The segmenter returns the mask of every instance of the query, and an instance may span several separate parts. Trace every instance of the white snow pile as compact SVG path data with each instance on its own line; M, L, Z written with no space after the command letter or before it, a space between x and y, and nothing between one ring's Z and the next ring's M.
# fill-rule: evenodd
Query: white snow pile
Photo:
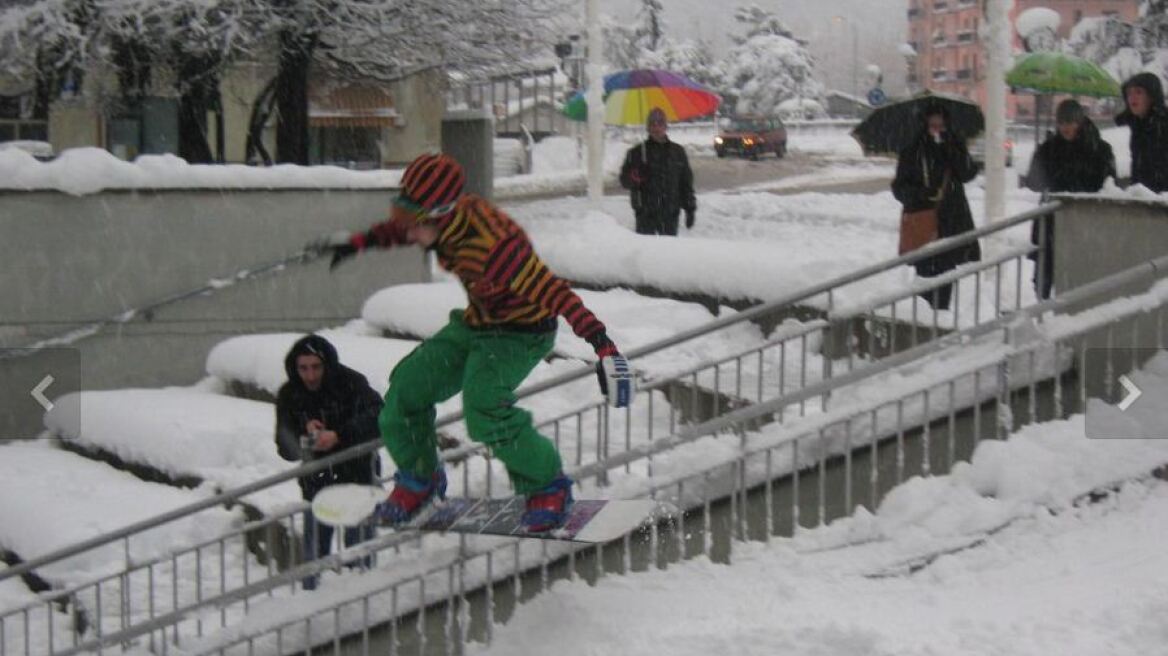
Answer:
M205 368L208 374L225 381L236 381L254 386L274 396L288 379L284 364L285 357L294 342L303 337L303 333L248 334L219 342L208 354ZM419 344L415 341L391 339L354 334L341 330L323 330L316 333L328 340L336 347L340 363L364 375L371 387L383 395L388 387L388 377L394 366Z
M0 497L6 500L0 507L0 545L27 560L164 513L206 497L212 491L205 488L191 490L143 481L130 474L43 443L15 443L0 447ZM211 535L220 535L243 521L242 515L219 508L213 508L137 535L130 542L130 556L138 562L165 553L184 544L193 544ZM38 569L40 575L57 584L81 583L102 574L117 571L124 565L125 546L120 541Z
M42 163L29 154L17 149L0 149L0 188L20 190L56 189L74 195L89 194L108 189L188 189L195 188L218 189L291 189L334 188L347 189L386 189L396 187L400 179L401 170L354 171L332 166L316 166L278 165L270 167L256 167L237 164L193 165L174 155L143 155L130 162L123 161L102 148L76 148L63 151L55 160Z
M695 227L674 240L632 233L633 217L624 198L608 197L599 210L590 208L585 198L530 202L507 209L529 234L539 254L557 274L571 280L602 286L647 286L668 292L695 293L722 299L774 300L895 257L900 206L888 191L877 194L841 194L807 193L787 195L743 192L701 194ZM869 278L837 291L836 302L860 301L882 293L904 289L913 282L913 273L910 267L898 267L883 275ZM1028 243L1028 227L1023 226L982 245L987 258L999 249ZM1008 196L1007 209L1011 214L1033 208L1039 195L1029 191L1015 191ZM967 189L976 223L981 222L984 193L972 185Z
M127 389L104 391L85 391L62 396L45 418L46 426L61 439L74 441L81 446L102 449L127 462L150 466L172 477L195 476L222 489L235 487L284 470L296 464L282 460L277 453L274 441L275 413L273 404L234 398L183 388ZM261 493L264 504L298 501L300 495L293 480Z
M552 641L564 655L597 653L703 655L719 651L774 653L851 655L902 654L1016 655L1157 653L1165 640L1161 618L1168 605L1168 487L1147 474L1168 460L1168 440L1089 440L1082 415L1070 419L1025 427L1007 441L982 441L969 464L960 464L947 476L911 479L891 491L873 515L862 509L852 517L768 543L735 543L732 566L716 564L702 557L666 569L604 578L599 583L563 582L520 608L507 624L495 628L492 645L469 650L476 654L532 653ZM1163 378L1168 364L1162 356L1145 374ZM1088 492L1109 490L1105 497L1084 504Z
M40 602L27 615L27 626L30 637L27 651L23 634L23 630L7 629L0 641L0 650L7 654L42 653L49 653L49 632L51 627L53 645L69 645L72 638L71 618L54 605ZM0 581L0 609L12 609L21 608L38 601L38 595L34 594L19 578ZM25 615L22 613L20 622L24 622Z

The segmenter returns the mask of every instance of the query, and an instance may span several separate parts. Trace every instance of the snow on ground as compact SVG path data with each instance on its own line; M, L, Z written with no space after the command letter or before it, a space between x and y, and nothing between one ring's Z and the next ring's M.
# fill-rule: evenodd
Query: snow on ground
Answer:
M634 219L625 197L607 196L596 210L583 198L567 198L510 205L506 209L526 228L538 251L553 270L567 278L602 285L642 285L673 292L697 292L720 298L773 300L895 257L901 207L888 191L875 194L840 194L808 193L781 195L759 192L700 193L695 228L672 240L633 234ZM909 287L916 278L909 267L899 267L838 290L834 302L846 305ZM982 243L984 258L1029 243L1029 226L1019 226ZM1006 199L1010 215L1035 207L1039 195L1015 188ZM976 224L983 225L984 193L977 182L966 186ZM1008 283L1003 285L1004 303L1014 304L1013 268L1005 267ZM973 318L973 292L961 295L961 315ZM1029 261L1022 272L1024 304L1031 302ZM993 285L983 285L983 306L993 300ZM823 297L808 305L824 305ZM834 167L823 174L830 179ZM854 171L853 165L840 165Z
M1024 428L1006 441L983 441L969 464L960 464L947 476L911 479L891 491L874 514L865 512L770 544L736 544L731 567L700 558L662 570L608 577L592 587L583 582L562 582L520 608L507 624L496 628L492 645L469 650L481 654L534 653L553 641L562 654L704 654L721 650L752 654L1080 654L1159 653L1167 636L1160 619L1168 606L1168 556L1161 547L1168 536L1168 486L1156 479L1132 483L1168 460L1168 442L1161 440L1090 440L1085 437L1083 416ZM1120 488L1099 503L1082 504L1084 494L1118 484ZM1151 369L1163 377L1168 361L1164 355Z
M36 570L56 588L79 586L79 592L70 599L93 626L101 607L102 631L108 633L163 613L196 601L211 589L208 581L242 580L248 570L253 578L265 568L246 549L241 537L226 538L222 552L218 543L192 550L213 536L223 536L246 521L242 511L212 508L135 535L128 543L118 541ZM190 490L142 481L132 475L43 443L0 446L0 498L37 501L0 506L0 545L28 559L128 526L205 498L214 491L206 487ZM10 619L6 623L5 644L16 649L5 653L48 653L48 630L44 604L37 604L37 611L30 613L29 652L23 651L24 628ZM58 615L53 618L54 645L72 644L71 621ZM0 593L0 613L10 611L33 599ZM106 580L99 590L91 584L127 568L127 559L137 566L127 577ZM5 581L0 587L9 590L15 581Z
M191 490L142 481L130 474L38 441L32 444L15 443L0 447L0 496L8 501L0 506L0 542L25 560L162 513L205 497L212 491L205 488ZM174 546L204 538L213 532L223 532L239 519L236 513L216 508L140 536L131 541L131 554L138 559L162 553ZM119 542L106 550L88 553L37 571L50 580L74 582L107 570L112 560L121 563L123 548Z
M273 404L228 397L185 388L127 389L103 391L86 391L62 396L46 416L46 426L62 439L72 441L83 447L98 448L114 454L126 462L150 466L172 477L196 476L218 488L229 489L287 469L295 464L280 459L274 444L275 414ZM295 481L288 481L247 498L263 508L275 508L301 500Z
M0 651L6 654L43 653L50 653L50 625L52 633L51 644L57 646L71 644L72 637L71 618L52 605L40 603L28 612L27 619L28 633L30 637L27 652L22 625L17 631L17 623L23 624L26 620L22 614L4 622L4 629L0 631ZM0 581L0 609L12 609L25 607L38 601L38 595L35 594L18 578Z

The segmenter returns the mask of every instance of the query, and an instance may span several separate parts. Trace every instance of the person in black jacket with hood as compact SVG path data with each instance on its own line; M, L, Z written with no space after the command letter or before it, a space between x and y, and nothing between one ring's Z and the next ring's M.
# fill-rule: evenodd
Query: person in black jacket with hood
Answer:
M1159 78L1155 73L1145 72L1134 75L1122 84L1126 109L1115 118L1117 125L1130 127L1131 184L1140 184L1157 193L1168 191L1168 109L1165 105L1164 92Z
M692 229L695 220L696 202L693 187L693 175L684 148L668 139L666 115L662 109L656 107L649 113L647 121L649 138L628 150L620 173L620 181L623 187L630 190L630 201L636 217L636 230L637 234L674 236L678 234L680 213L684 209L686 229Z
M276 442L279 455L286 460L307 460L328 455L364 442L378 440L380 436L377 420L382 407L382 397L371 388L363 375L340 364L335 347L323 337L313 334L296 341L285 358L285 370L289 378L278 391L276 403ZM349 460L299 479L303 498L310 501L321 488L338 483L373 484L379 473L379 456L375 453ZM333 534L332 527L316 522L309 511L304 514L304 561L313 560L329 553ZM344 529L345 545L350 546L371 537L371 527ZM316 588L315 576L302 582L306 590Z
M908 213L936 207L938 218L938 238L950 237L974 229L972 214L964 192L964 184L976 177L977 169L967 149L964 137L951 130L949 113L940 103L931 103L922 109L920 132L914 141L899 153L896 175L891 185L894 196ZM980 260L981 252L976 241L916 262L914 266L920 277L935 277L966 263ZM953 285L946 285L920 294L935 309L949 309Z
M1116 176L1115 158L1110 145L1103 140L1095 124L1087 117L1081 105L1074 100L1068 99L1061 102L1056 109L1056 130L1036 150L1025 178L1026 188L1044 193L1050 192L1080 192L1087 193L1100 191L1107 178ZM1035 244L1044 246L1041 258L1037 252L1030 254L1031 259L1040 261L1040 266L1036 266L1034 280L1036 293L1043 299L1049 298L1053 282L1053 249L1054 229L1052 219L1048 219L1032 222L1031 241ZM1043 234L1040 240L1040 224Z

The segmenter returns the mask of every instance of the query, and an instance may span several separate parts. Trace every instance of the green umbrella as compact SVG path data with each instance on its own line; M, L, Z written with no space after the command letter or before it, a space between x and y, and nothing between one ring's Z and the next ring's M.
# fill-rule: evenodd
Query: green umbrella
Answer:
M1046 51L1030 53L1018 58L1006 77L1007 84L1014 89L1046 94L1059 94L1100 97L1120 95L1120 85L1104 70L1092 62L1066 53Z

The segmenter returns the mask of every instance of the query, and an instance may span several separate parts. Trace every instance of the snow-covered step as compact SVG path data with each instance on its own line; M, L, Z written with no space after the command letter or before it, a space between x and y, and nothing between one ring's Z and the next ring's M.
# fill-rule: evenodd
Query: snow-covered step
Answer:
M26 561L198 501L213 493L208 487L192 490L145 482L128 473L60 449L47 441L0 446L0 526L0 546ZM162 558L152 574L141 568L124 579L112 578L99 587L83 586L74 599L91 626L100 620L106 631L120 628L124 609L132 622L148 618L152 599L155 613L167 612L177 597L180 607L214 588L222 574L229 578L240 577L246 562L253 576L263 569L247 552L241 537L227 541L221 560L218 545L203 550L198 563L193 551L180 558ZM125 570L128 558L139 565L223 534L244 523L243 511L212 508L118 541L36 569L37 574L56 588L79 586ZM10 585L3 586L0 615L30 600ZM8 619L5 624L5 640L10 647L25 630ZM53 617L55 644L72 644L56 641L63 629L68 636L70 624ZM42 628L29 641L47 641L47 617L41 611Z
M208 374L224 381L243 383L274 398L279 389L290 377L284 366L287 353L298 339L304 337L306 333L263 333L229 338L216 345L208 354L206 366ZM418 345L417 341L385 338L358 334L345 330L325 329L316 333L330 341L336 347L340 363L364 375L372 388L382 395L387 390L389 374L399 361L407 355Z
M0 651L6 654L44 654L50 652L50 645L56 648L72 643L72 617L52 604L37 603L39 596L31 591L19 578L0 581L0 615L12 610L33 605L28 611L13 615L2 621Z
M624 351L669 338L681 331L704 325L716 318L703 305L660 298L645 297L623 288L605 291L578 290L581 299L605 324L612 339ZM446 325L451 310L464 308L467 302L464 290L456 281L399 285L379 291L367 300L361 313L366 323L392 333L428 337ZM763 336L756 326L745 322L695 340L691 340L634 362L638 369L653 377L660 377L719 356L735 352L762 341ZM561 320L554 350L559 356L584 360L595 360L591 346L573 334L567 322ZM725 307L722 312L734 312Z
M274 405L268 403L239 399L190 388L130 389L79 392L61 397L46 417L46 425L57 437L71 442L84 450L94 450L111 454L125 462L152 468L172 479L195 477L216 489L229 489L285 470L295 465L280 458L274 443L275 419ZM246 497L245 501L265 512L275 512L300 501L300 491L294 480Z

